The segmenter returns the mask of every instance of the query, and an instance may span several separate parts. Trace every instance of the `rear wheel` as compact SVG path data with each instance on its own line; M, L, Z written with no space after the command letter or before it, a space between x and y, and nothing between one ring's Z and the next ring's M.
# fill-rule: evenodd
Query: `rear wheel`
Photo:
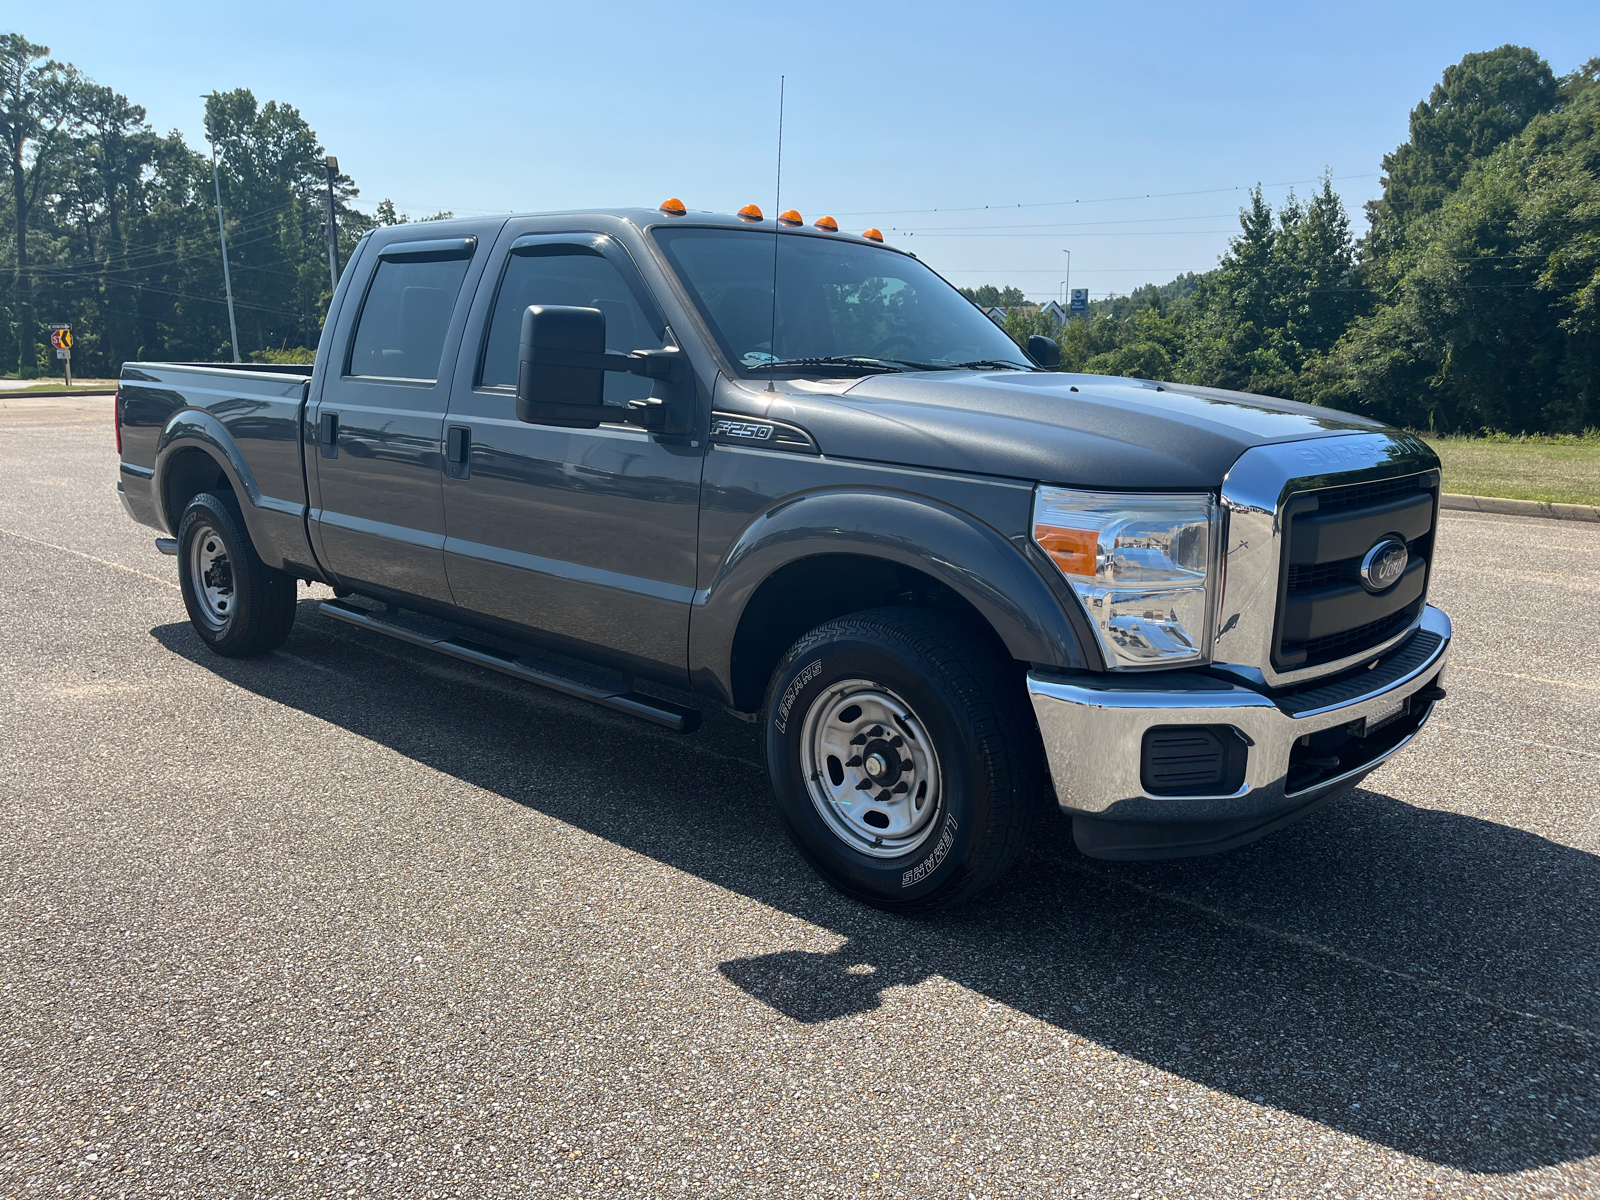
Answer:
M765 716L767 764L780 812L797 846L819 872L843 892L879 907L904 910L942 906L968 898L999 879L1015 861L1039 807L1040 755L1035 722L1007 660L960 624L934 612L882 608L829 621L800 640L784 657L769 688Z
M286 641L296 615L296 579L264 565L251 543L235 498L229 493L201 493L188 504L178 527L178 566L185 605L195 631L217 653L231 657L244 657L268 652Z

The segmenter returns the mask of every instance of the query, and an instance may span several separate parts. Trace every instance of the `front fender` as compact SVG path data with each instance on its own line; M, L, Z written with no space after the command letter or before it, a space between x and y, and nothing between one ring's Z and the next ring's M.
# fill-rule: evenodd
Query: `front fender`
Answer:
M842 488L812 492L782 500L751 520L724 556L710 584L696 591L690 625L690 670L697 684L729 700L733 696L732 649L743 612L760 585L782 567L815 555L858 554L911 567L943 583L973 605L1017 660L1078 670L1086 665L1083 650L1061 600L1031 563L1024 548L971 515L927 498L887 490Z

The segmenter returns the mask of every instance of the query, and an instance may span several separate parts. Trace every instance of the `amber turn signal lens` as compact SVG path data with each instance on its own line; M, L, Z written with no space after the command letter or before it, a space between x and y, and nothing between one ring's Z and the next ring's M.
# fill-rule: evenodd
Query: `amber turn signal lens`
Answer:
M683 201L677 198L669 198L660 205L660 211L670 216L676 217L685 215L687 211Z
M747 221L756 222L763 220L763 215L761 210L757 205L752 203L744 206L738 210L738 216L742 219Z
M869 228L863 232L861 236L866 239L882 243L884 239L881 231L876 228Z
M792 209L784 212L778 217L778 223L785 226L792 227L798 227L803 224L803 218L797 211Z
M1040 524L1035 526L1034 539L1051 557L1064 574L1093 579L1097 572L1098 531L1065 528Z
M815 227L821 230L832 233L837 233L839 228L835 219L830 216L825 216L815 221Z

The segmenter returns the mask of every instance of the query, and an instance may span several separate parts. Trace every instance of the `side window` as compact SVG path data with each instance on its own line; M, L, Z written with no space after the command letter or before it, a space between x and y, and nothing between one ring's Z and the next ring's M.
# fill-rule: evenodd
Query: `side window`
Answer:
M480 386L515 388L522 317L527 307L534 304L597 307L606 317L606 349L624 353L639 349L660 349L664 342L618 269L596 251L576 244L531 247L532 252L514 252L508 261L494 305L482 363ZM618 372L606 373L603 396L607 403L621 404L650 395L651 380Z
M382 258L367 292L353 337L347 375L430 381L437 380L447 330L470 259L464 256L438 261Z

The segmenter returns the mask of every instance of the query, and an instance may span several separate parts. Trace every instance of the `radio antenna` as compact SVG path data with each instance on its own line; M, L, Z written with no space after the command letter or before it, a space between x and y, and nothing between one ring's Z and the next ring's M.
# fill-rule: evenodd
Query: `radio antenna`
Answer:
M781 173L785 86L786 76L780 74L780 104L777 143L777 163L774 211L774 242L773 255L771 325L769 336L769 350L775 362L778 358L776 351L776 325L779 234L781 209ZM767 391L775 392L774 380L769 373Z

